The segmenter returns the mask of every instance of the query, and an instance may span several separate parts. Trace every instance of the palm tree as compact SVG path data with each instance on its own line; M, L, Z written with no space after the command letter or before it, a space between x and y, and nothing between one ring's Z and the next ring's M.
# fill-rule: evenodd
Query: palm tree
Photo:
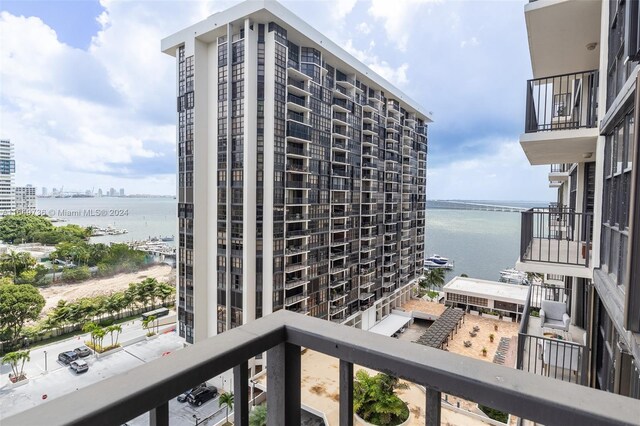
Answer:
M149 330L150 327L153 327L153 323L156 319L156 318L153 314L142 321L142 327L148 331L147 335L150 336L154 334L154 332Z
M430 289L434 287L441 287L445 282L445 273L444 269L440 268L436 268L430 270L425 273L424 277L419 284L421 288L426 289Z
M264 405L260 405L255 407L251 412L249 416L249 426L266 426L267 412L267 408L266 404Z
M97 342L96 335L94 332L100 328L97 324L92 322L89 322L83 325L82 331L89 333L90 333L91 340L93 347L93 349L97 351Z
M121 332L122 332L122 328L120 325L114 324L114 325L107 326L105 330L110 334L111 340L111 347L113 347L117 346L118 342L118 337ZM116 334L115 342L114 343L114 338L113 336L115 332Z
M233 409L234 398L234 394L229 392L225 392L220 395L219 400L219 407L221 407L225 406L226 408L226 423L228 423L229 409Z
M96 347L95 348L97 352L99 346L99 352L102 352L103 348L103 340L106 335L106 330L100 327L99 327L91 332L92 339L94 339L96 343Z
M6 363L10 364L13 373L13 377L15 377L18 382L24 375L24 364L28 361L30 361L30 351L22 351L10 352L3 356L2 363ZM20 367L17 366L20 364Z

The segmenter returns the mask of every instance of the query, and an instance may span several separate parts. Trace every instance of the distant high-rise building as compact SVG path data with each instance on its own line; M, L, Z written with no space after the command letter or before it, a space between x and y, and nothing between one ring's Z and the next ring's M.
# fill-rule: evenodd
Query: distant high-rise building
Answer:
M120 188L119 195L120 197L124 197L125 196L125 192L124 188Z
M111 197L115 197L116 195L116 190L114 188L110 188L109 192L109 196Z
M245 2L162 40L164 52L176 57L178 72L178 195L179 237L178 260L179 334L189 342L198 341L282 309L367 328L374 323L377 308L389 313L398 300L409 299L411 287L422 274L424 257L426 160L428 115L415 101L276 2Z
M30 214L35 212L36 208L36 188L31 185L27 185L25 186L19 186L15 187L15 211L18 213L25 213Z
M42 187L41 192L42 190L41 194L44 198L45 197L48 195L48 191L47 187Z
M12 214L15 210L15 192L14 185L15 171L14 148L12 142L8 140L0 140L0 215Z
M98 197L102 197L103 196L103 192L102 189L98 189Z

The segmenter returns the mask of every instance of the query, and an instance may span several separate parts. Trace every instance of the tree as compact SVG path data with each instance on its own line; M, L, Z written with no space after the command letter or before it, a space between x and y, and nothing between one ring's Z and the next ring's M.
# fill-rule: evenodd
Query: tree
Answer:
M2 363L9 363L12 369L12 376L16 378L15 382L27 377L24 377L24 364L30 360L30 351L17 351L7 353L2 359Z
M156 318L153 314L142 321L142 325L143 329L147 330L147 335L149 336L153 336L151 335L156 334L154 332L149 330L149 328L153 328L153 324L156 319Z
M356 374L356 380L354 383L354 397L353 406L354 410L361 418L370 423L377 425L397 425L405 421L409 415L409 411L406 403L399 398L394 392L399 389L406 389L408 386L398 380L398 378L381 373L374 376L369 375L365 370L359 370Z
M119 335L122 331L122 327L119 325L115 324L107 327L106 328L106 332L110 333L111 341L111 347L114 347L118 345L118 339ZM114 336L113 338L114 332L116 336L115 339L115 343L114 340Z
M51 231L54 227L49 219L40 216L21 214L9 215L0 218L0 240L11 243L32 242L35 233Z
M8 336L8 340L13 343L17 340L21 333L26 321L31 320L37 320L45 304L45 299L33 285L25 284L18 285L14 284L5 284L0 286L0 331L4 331Z
M249 416L249 426L266 426L267 422L267 405L259 405L254 408L251 412Z
M84 325L82 329L85 333L86 332L90 333L91 342L94 349L95 350L97 351L97 346L98 346L96 330L100 329L100 328L96 323L90 322Z
M0 256L0 269L3 273L12 274L15 283L18 276L36 265L36 260L28 252L17 252L12 250Z
M225 406L226 408L226 421L228 424L229 410L233 408L234 398L234 394L229 392L225 392L220 395L219 400L219 407L221 407Z
M419 283L420 287L424 289L430 289L434 287L438 287L442 286L445 282L445 273L444 269L440 268L435 268L426 272L423 278Z

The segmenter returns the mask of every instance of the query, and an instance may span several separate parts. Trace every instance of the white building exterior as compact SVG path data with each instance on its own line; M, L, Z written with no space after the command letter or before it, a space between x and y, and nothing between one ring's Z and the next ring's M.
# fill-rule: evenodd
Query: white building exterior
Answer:
M14 190L15 180L15 164L13 143L8 139L6 140L0 140L0 216L8 214L12 214L15 210L15 194Z
M524 6L533 76L527 85L525 133L520 136L521 145L531 165L550 165L549 186L558 190L556 203L523 213L521 250L516 269L543 275L546 284L560 287L567 296L567 306L573 327L583 328L587 335L587 344L584 350L584 383L590 386L640 399L640 174L637 167L640 149L636 122L639 116L640 9L637 1L539 0Z
M15 211L18 213L28 213L26 214L34 213L36 209L36 188L31 185L22 186L15 187Z
M410 98L281 5L272 1L247 1L163 39L162 51L176 57L178 103L178 264L179 334L193 343L282 308L334 321L368 328L401 299L409 299L408 288L422 272L424 245L427 126L431 118ZM370 312L362 319L361 311Z

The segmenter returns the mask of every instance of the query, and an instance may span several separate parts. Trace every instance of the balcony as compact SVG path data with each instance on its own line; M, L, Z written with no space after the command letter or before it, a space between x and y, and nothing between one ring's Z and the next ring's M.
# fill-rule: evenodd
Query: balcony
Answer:
M340 383L339 406L341 424L351 424L353 416L353 379L354 363L387 373L426 387L427 425L440 425L442 393L458 396L542 424L635 424L640 416L640 405L633 399L531 374L506 367L403 341L295 313L282 310L142 365L127 372L42 404L20 414L3 420L5 426L50 424L53 418L57 424L106 424L121 424L149 412L150 425L169 425L169 402L182 392L230 369L234 372L234 425L248 426L249 394L248 360L266 351L269 364L266 374L267 384L268 425L299 425L301 412L301 347L339 358Z
M525 305L522 320L518 334L517 361L517 368L527 372L577 384L586 385L588 374L588 353L586 331L571 324L566 331L544 327L539 316L539 312L544 303L552 302L564 304L567 314L571 309L571 287L566 288L547 284L541 285L531 284Z
M520 257L516 265L516 269L528 272L575 276L585 278L591 278L589 267L591 255L591 245L593 226L593 215L589 213L577 213L569 209L558 207L553 208L534 208L521 213L521 234Z
M525 16L533 74L535 78L547 75L562 74L577 70L597 69L599 63L600 47L601 2L577 0L542 0L525 4ZM587 46L594 46L590 51Z
M287 96L287 109L301 113L309 112L311 110L308 106L307 101L305 96L299 96L289 93Z
M567 181L571 170L572 164L567 164L564 163L560 164L551 164L550 168L549 179L550 182L563 182Z
M295 121L287 120L287 126L286 133L287 137L291 137L305 142L310 141L311 137L311 129L309 126L299 123Z
M530 80L527 82L525 128L525 133L520 136L520 142L529 161L532 165L582 162L594 156L598 134L597 123L597 103L598 71L594 70L585 72L560 75Z

